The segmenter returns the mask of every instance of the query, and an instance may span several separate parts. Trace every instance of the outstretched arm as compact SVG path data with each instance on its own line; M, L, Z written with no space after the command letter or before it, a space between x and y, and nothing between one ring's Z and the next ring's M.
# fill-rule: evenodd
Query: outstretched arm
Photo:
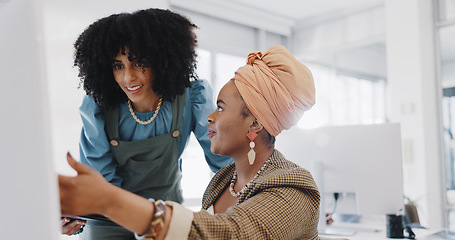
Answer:
M87 166L78 162L68 153L67 158L69 164L77 173L77 177L71 177L59 175L59 183L61 207L62 215L74 216L79 215L100 214L105 216L128 229L141 235L149 231L151 222L154 212L154 205L146 199L115 186L107 182L99 173ZM160 237L164 237L171 218L171 207L166 207L165 225Z

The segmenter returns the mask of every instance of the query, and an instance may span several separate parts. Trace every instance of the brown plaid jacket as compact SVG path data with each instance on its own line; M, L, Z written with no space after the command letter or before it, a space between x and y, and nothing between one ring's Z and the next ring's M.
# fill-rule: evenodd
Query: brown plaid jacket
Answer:
M240 197L236 205L228 209L226 213L213 215L205 211L195 212L188 239L319 239L317 230L320 196L316 185L311 175L308 171L285 159L281 153L275 150L262 174L256 180ZM232 164L219 170L212 179L203 196L203 209L208 209L217 199L229 185L234 172L235 166Z

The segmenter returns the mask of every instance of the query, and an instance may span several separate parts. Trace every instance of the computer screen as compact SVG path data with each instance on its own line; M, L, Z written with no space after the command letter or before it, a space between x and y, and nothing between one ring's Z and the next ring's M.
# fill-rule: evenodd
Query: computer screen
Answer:
M394 214L403 209L403 194L402 161L400 126L397 122L387 124L321 127L316 129L303 129L296 127L281 133L276 140L276 147L288 160L292 161L305 168L311 172L321 192L325 193L322 197L324 201L320 206L330 213L330 201L333 201L333 193L340 193L340 198L345 198L344 207L340 199L336 212L363 215Z

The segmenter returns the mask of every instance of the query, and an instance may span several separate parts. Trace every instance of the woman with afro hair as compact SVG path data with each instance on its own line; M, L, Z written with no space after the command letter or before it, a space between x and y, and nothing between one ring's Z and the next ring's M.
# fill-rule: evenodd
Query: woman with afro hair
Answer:
M210 150L210 141L207 135L207 116L215 109L212 99L212 91L206 81L196 80L195 68L197 39L194 31L196 26L186 18L168 10L149 9L128 13L116 14L100 19L89 26L79 37L75 43L75 56L74 65L78 68L82 86L87 94L84 98L80 110L83 124L80 141L80 161L101 173L105 179L112 184L143 197L170 200L179 202L183 200L180 187L181 173L181 155L188 142L189 136L193 132L204 151L208 165L215 172L224 166L233 162L231 158L214 155ZM134 239L134 234L112 222L96 221L88 221L84 229L85 221L62 218L62 232L69 235L82 232L80 239Z

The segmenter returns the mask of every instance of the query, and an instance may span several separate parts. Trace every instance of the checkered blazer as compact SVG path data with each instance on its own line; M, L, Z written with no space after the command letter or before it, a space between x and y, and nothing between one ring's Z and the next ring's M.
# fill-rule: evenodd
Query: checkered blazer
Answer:
M188 238L193 239L319 239L317 231L320 197L317 187L311 175L308 171L285 159L279 151L275 150L262 174L256 179L255 183L250 185L246 191L240 196L236 205L228 209L226 213L213 215L203 210L194 214L192 225ZM203 209L208 209L218 198L229 185L235 169L234 163L219 170L212 179L203 196Z

